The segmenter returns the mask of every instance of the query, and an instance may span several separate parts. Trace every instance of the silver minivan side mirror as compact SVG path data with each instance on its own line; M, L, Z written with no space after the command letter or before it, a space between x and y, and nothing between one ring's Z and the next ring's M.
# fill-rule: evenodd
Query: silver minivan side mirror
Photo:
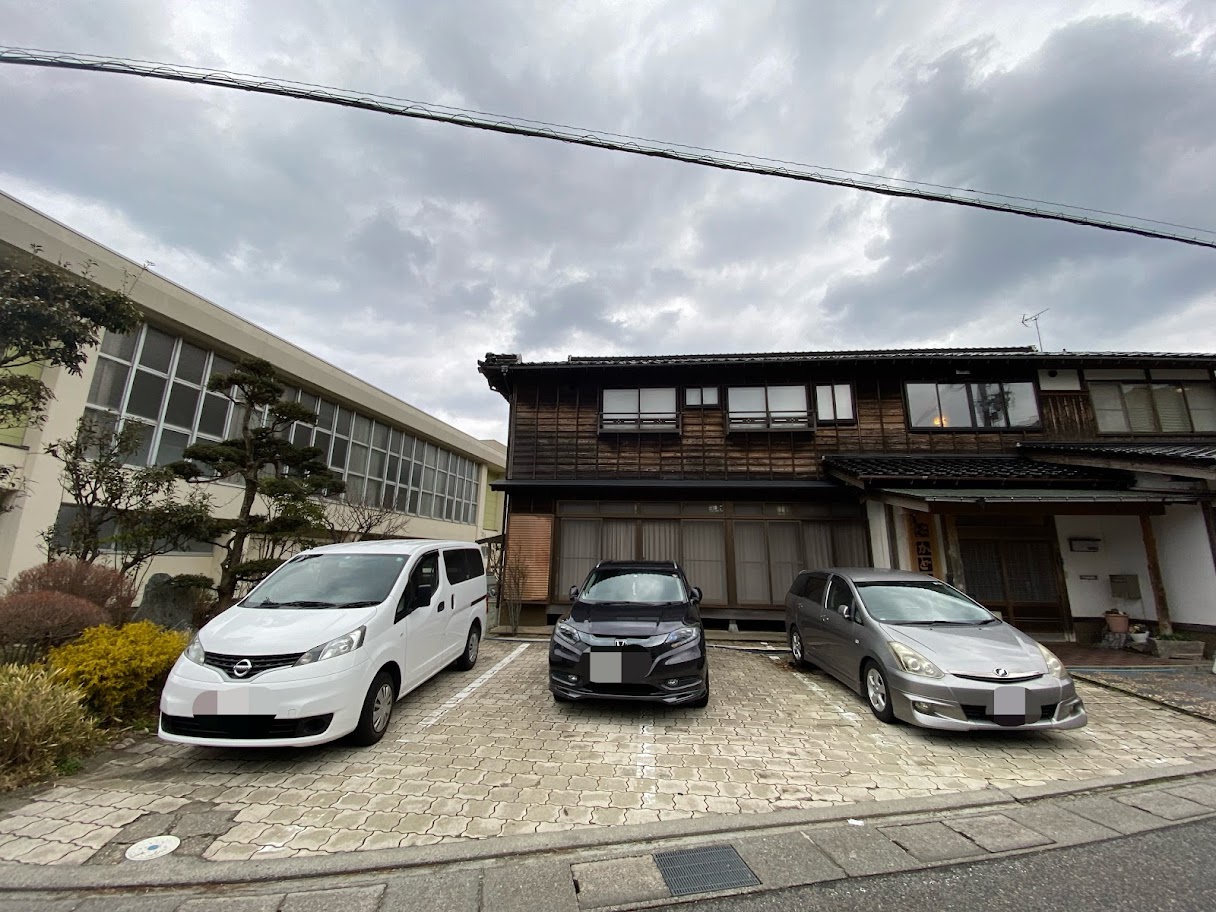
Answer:
M577 586L571 586L568 594L571 601L576 601L579 595L579 590Z

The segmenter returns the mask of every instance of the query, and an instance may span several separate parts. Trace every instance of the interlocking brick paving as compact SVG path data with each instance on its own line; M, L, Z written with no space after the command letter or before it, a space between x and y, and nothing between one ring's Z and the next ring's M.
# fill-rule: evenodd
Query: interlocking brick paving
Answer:
M711 652L713 692L709 708L698 710L609 703L554 704L547 690L547 646L488 641L475 672L443 673L398 703L386 737L376 746L238 750L176 746L148 738L125 749L97 772L75 777L0 818L0 860L63 864L82 864L146 814L174 815L193 802L236 815L234 827L216 838L201 854L215 860L286 857L724 814L746 814L1097 777L1216 758L1216 725L1122 693L1081 683L1092 723L1080 731L1052 733L942 733L878 723L858 696L826 676L795 671L784 658L718 648ZM516 656L476 690L469 686L512 653Z
M1125 692L1159 701L1173 707L1194 713L1216 723L1216 675L1206 668L1159 670L1150 669L1087 671L1081 676L1084 680L1096 682Z

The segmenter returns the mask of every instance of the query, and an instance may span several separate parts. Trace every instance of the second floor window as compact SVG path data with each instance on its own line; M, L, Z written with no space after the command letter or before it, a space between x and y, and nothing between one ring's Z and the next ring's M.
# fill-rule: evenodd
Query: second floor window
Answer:
M817 421L821 423L836 422L851 422L855 420L852 391L852 387L848 384L837 384L833 385L819 385L815 387Z
M911 428L999 429L1008 428L1038 428L1040 421L1033 383L1025 382L973 382L969 383L907 383L908 421Z
M678 427L675 388L640 388L636 389L605 389L603 393L603 409L601 417L601 429L607 431L676 431Z
M1104 433L1184 433L1216 431L1216 391L1210 383L1091 382L1089 387L1099 432Z
M728 389L728 400L729 430L764 430L805 429L810 427L806 386L783 386L732 387Z

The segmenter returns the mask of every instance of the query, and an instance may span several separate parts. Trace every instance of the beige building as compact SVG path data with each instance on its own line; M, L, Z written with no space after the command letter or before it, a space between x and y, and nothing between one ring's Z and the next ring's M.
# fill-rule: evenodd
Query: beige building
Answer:
M80 417L87 413L141 424L143 439L135 464L166 464L179 458L185 447L197 441L224 440L237 421L230 401L205 389L209 376L229 370L240 357L256 356L272 363L287 386L285 395L318 411L316 424L296 424L291 432L294 443L320 447L332 468L347 480L347 499L390 506L406 524L400 536L473 541L498 534L502 526L502 499L489 489L489 481L504 474L505 445L474 438L202 298L0 192L0 263L28 262L35 250L42 260L72 264L76 272L88 262L90 278L109 289L127 289L146 320L133 334L105 336L78 377L54 367L43 374L54 395L42 427L0 430L0 465L13 467L20 486L0 493L12 509L0 516L0 582L45 559L41 537L66 507L59 478L61 463L45 453L48 443L71 436ZM220 550L200 542L193 550L156 558L150 572L206 574L218 579ZM207 487L220 515L235 515L241 488L219 481Z

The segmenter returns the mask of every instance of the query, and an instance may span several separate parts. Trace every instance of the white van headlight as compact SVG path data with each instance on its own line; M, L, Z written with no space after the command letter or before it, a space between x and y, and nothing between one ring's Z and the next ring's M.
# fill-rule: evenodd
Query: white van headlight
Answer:
M199 639L199 635L196 632L191 638L184 652L184 656L191 661L201 665L205 663L205 652Z
M306 665L347 654L359 648L364 640L366 627L361 627L356 630L327 642L305 652L296 663L297 666Z

